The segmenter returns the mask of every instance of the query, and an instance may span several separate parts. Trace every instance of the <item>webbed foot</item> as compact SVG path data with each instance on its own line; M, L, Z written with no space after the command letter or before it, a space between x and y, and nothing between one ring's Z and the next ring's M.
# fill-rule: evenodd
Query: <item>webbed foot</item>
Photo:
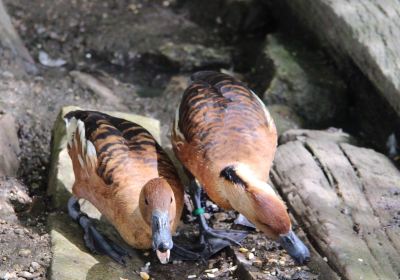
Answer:
M86 246L92 253L99 254L103 254L107 255L113 259L113 260L122 265L126 265L125 257L130 257L129 252L105 236L104 236L96 229L91 220L87 215L80 210L80 206L77 199L75 197L71 197L68 202L68 212L71 218L75 221L81 226L84 231L84 241Z
M231 231L209 229L208 233L204 234L201 238L202 239L199 246L190 248L185 247L174 242L174 246L172 250L172 256L174 260L191 261L195 261L200 260L205 261L220 251L229 246L233 243L237 245L241 241L246 237L248 233L243 231L229 230Z

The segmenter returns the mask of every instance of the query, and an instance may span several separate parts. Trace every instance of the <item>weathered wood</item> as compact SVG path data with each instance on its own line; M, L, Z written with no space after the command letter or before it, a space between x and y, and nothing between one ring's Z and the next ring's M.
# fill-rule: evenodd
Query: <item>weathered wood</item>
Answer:
M0 0L0 44L7 48L11 50L17 63L21 65L22 69L29 74L37 74L38 70L35 65L35 63L28 51L22 42L17 32L13 26L10 18L6 10L2 0Z
M368 150L368 153L358 152L361 150L349 145L341 145L344 152L352 164L354 165L363 185L363 189L374 214L380 218L381 222L381 234L386 233L397 251L400 252L400 207L399 203L400 199L400 189L399 191L400 180L399 171L384 155ZM396 263L396 267L400 266L399 258Z
M399 244L400 229L395 218L399 216L400 197L392 194L400 192L400 173L386 157L371 150L357 147L325 138L318 139L314 137L310 138L305 137L302 141L295 139L279 146L272 172L272 177L274 184L279 190L287 201L290 208L293 212L317 250L328 259L328 264L333 268L345 279L398 279L400 271L400 252L398 248Z
M285 0L285 5L290 7L292 14L299 18L306 26L320 38L323 43L327 43L331 50L340 56L350 58L358 67L373 83L399 114L400 114L400 67L399 63L400 55L400 23L398 19L400 15L400 7L397 0L383 0L379 1L369 0Z
M315 139L327 141L331 141L337 143L356 143L355 139L348 134L339 129L334 128L330 128L326 130L318 130L300 129L296 129L290 130L282 134L279 138L279 144L284 144L288 142L298 140L302 142L308 139Z

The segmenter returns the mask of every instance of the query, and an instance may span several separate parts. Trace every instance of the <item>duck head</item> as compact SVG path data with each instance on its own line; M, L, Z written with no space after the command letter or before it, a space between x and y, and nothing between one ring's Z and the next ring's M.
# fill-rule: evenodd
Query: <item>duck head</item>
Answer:
M161 263L165 264L169 262L170 254L173 244L171 232L172 224L175 218L176 212L176 207L174 194L170 186L166 180L162 178L155 178L146 183L141 192L139 206L142 215L147 224L151 227L152 233L152 247Z
M260 230L270 238L280 243L280 244L297 263L302 264L308 262L310 258L310 254L308 249L292 230L291 223L285 204L277 195L270 185L254 176L251 171L247 166L239 165L225 167L221 172L219 176L223 179L229 193L231 205L248 219Z

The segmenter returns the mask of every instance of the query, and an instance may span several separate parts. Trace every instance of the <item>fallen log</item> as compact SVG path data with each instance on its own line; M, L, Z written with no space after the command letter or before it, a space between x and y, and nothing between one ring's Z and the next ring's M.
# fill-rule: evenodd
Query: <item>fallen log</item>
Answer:
M308 237L319 253L327 258L328 264L344 279L397 279L400 272L400 226L400 172L387 157L370 149L362 148L346 143L346 137L333 136L331 141L324 131L319 139L316 133L306 133L303 129L301 133L294 131L292 137L286 137L287 141L280 145L277 152L272 172L272 181L284 198Z

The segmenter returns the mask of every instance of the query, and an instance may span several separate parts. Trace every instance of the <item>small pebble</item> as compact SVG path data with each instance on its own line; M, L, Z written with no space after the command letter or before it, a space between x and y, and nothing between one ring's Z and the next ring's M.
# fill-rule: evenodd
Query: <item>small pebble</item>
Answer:
M247 249L243 247L241 247L240 249L239 247L239 251L242 253L244 253L248 252L248 249Z
M19 254L19 256L23 257L27 257L31 255L31 250L27 249L21 249L18 254Z
M198 277L195 275L187 275L189 276L186 278L191 279Z
M211 268L213 269L208 269L203 272L210 273L214 273L218 271L220 269L216 268Z
M329 258L325 257L322 259L326 262L328 262L328 259Z
M148 273L142 271L141 273L140 271L140 277L145 280L151 279L150 278L150 277Z
M162 3L164 7L166 7L170 6L170 2L168 1L163 1L163 3Z
M39 269L40 269L41 265L38 263L33 261L31 264L31 266L35 271Z
M227 269L230 271L235 271L237 269L237 265L233 266Z
M363 262L363 259L359 258L358 260L359 262Z
M17 228L18 229L14 229L14 233L19 234L17 235L22 235L24 233L23 229Z
M275 264L279 263L278 262L278 260L271 258L269 260L268 258L268 263Z
M250 253L247 254L248 261L249 260L251 260L255 258L255 255L254 254L250 252Z
M256 260L252 262L252 265L256 267L261 268L263 263L261 260Z
M215 278L216 277L215 274L211 273L207 273L207 277L210 278Z
M17 274L19 275L17 276L22 277L26 279L32 279L36 277L36 275L34 275L31 273L27 271L22 271Z

